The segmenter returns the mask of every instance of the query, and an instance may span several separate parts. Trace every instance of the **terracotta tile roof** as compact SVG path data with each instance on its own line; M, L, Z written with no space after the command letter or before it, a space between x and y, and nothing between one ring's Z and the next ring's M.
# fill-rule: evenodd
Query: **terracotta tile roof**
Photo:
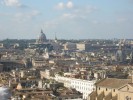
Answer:
M97 83L96 82L96 86L104 87L111 88L118 88L128 83L131 83L131 79L123 79L111 78L107 78L103 80Z

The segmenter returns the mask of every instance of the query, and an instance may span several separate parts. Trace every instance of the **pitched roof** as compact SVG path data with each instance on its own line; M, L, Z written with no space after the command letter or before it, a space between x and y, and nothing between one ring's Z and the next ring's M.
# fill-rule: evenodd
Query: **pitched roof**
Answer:
M129 83L130 86L133 87L133 83Z
M111 78L107 78L103 80L97 83L96 82L96 86L104 87L111 88L118 88L128 83L131 83L131 79L123 79Z

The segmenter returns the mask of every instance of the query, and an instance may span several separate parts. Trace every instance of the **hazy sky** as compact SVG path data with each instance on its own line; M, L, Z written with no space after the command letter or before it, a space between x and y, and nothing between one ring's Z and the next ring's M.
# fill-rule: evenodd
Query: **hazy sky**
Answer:
M54 38L56 32L57 38L62 39L73 39L106 38L133 38L133 0L0 0L0 39L12 38L25 39L37 38L40 34L40 30L43 29L48 39L49 38Z

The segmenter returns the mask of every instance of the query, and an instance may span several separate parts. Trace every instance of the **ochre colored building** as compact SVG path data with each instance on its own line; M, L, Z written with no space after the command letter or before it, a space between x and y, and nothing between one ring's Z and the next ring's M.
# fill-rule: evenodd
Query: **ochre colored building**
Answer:
M133 100L133 83L132 79L123 79L111 78L108 78L104 79L100 81L95 84L96 86L96 90L92 92L89 96L88 100Z

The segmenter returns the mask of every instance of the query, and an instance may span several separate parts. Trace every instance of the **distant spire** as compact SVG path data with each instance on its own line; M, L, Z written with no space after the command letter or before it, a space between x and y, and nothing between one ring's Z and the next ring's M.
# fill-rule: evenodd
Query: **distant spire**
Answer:
M122 40L120 40L119 43L119 50L123 49L122 48Z
M43 33L43 30L41 28L41 33Z
M56 33L55 34L55 40L57 40Z
M55 40L53 41L57 42L56 32L55 34Z

